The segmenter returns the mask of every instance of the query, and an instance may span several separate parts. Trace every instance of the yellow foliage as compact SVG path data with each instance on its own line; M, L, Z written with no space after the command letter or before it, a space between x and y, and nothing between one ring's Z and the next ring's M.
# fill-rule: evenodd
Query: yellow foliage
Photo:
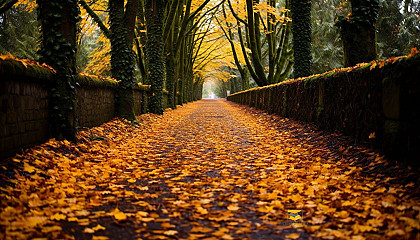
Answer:
M109 40L102 33L101 35L96 42L97 43L99 44L99 47L92 51L88 56L92 59L91 60L86 67L85 71L92 74L99 75L110 71L111 67L110 63L111 57L110 53L111 49L111 44Z
M37 4L36 5L36 0L18 0L18 2L14 5L17 6L23 6L25 9L25 11L32 12L36 8Z
M267 23L267 16L271 16L270 23L273 24L277 24L278 22L283 23L287 21L291 21L291 18L283 16L290 10L283 8L279 10L269 5L265 2L261 3L258 3L253 6L255 12L260 13L260 14Z

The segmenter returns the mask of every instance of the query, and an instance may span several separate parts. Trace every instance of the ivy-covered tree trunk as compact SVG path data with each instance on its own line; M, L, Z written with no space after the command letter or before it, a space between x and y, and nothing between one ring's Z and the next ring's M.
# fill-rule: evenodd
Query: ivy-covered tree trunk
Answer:
M168 107L174 109L176 108L175 97L175 76L176 78L175 71L175 62L173 56L169 54L169 55L166 56L166 63L165 61L166 67L165 65L166 73L166 88L168 92Z
M343 43L345 66L352 66L362 62L369 62L377 58L376 43L376 30L375 26L378 14L379 4L379 0L351 0L352 15L347 19L342 19L340 22L341 32L341 36Z
M112 77L120 81L116 94L116 116L132 121L135 120L134 108L133 87L135 83L135 73L134 69L135 65L135 56L131 48L130 41L130 35L131 33L127 27L127 22L125 18L124 5L124 1L118 0L109 0L110 35L111 34L110 40L111 44L111 69Z
M76 68L76 60L75 56L76 50L76 45L77 23L79 19L79 9L77 0L37 0L38 8L38 17L41 23L42 31L42 35L40 53L41 56L40 61L52 66L57 71L56 80L51 90L51 114L50 118L51 124L51 132L52 136L58 139L62 139L75 140L76 134L77 119L75 115L75 104L76 98L75 93L76 77L77 73Z
M311 67L312 62L311 49L311 0L291 0L292 29L293 39L294 63L294 77L296 78L308 76L312 74Z
M173 30L174 29L170 30L169 35L167 39L165 50L166 60L165 58L166 84L166 89L168 92L168 97L167 106L173 109L177 108L176 107L175 90L176 73L175 70L176 60L174 57L175 52L174 54L173 34Z
M148 103L150 112L158 114L163 114L163 85L164 81L165 67L163 56L163 43L162 39L165 4L163 0L146 0L145 11L147 31L146 54L146 58L148 73L148 81L151 86L151 90Z

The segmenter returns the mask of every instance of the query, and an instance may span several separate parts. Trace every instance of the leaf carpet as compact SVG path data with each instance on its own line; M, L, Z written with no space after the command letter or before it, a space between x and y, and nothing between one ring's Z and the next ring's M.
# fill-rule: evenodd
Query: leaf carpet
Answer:
M388 161L380 154L366 147L354 145L352 141L335 134L322 132L313 127L222 100L201 100L166 112L163 116L147 114L138 117L139 125L116 119L97 127L80 130L78 143L52 140L26 151L3 163L1 169L0 239L243 239L420 239L420 199L418 170L401 167Z

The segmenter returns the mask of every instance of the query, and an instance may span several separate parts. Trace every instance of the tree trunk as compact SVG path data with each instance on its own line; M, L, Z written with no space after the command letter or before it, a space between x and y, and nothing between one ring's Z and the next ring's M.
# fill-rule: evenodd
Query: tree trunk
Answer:
M166 83L166 88L168 92L168 107L174 109L176 108L175 97L175 76L176 78L175 71L175 61L172 55L167 55L166 58L166 67L165 65L166 73L166 79L167 85Z
M345 66L347 67L356 65L358 63L365 62L369 62L375 59L377 54L376 49L376 34L374 26L368 23L359 23L344 21L341 25L341 37L343 42L343 46L345 62Z
M367 1L357 0L351 0L352 14L349 19L341 20L340 24L341 32L340 32L343 43L345 62L346 67L355 65L361 62L369 62L377 58L376 43L376 31L375 26L378 14L379 3L378 0L371 0Z
M56 76L57 78L51 90L51 130L52 136L58 139L62 139L75 140L77 120L75 114L75 103L76 99L75 90L76 81L75 78L77 74L75 53L77 48L76 45L77 23L79 19L79 8L76 0L59 1L57 0L37 0L38 8L38 17L41 22L42 30L42 36L40 53L41 57L40 62L44 62L54 68L57 72Z
M294 60L294 77L296 78L308 76L312 74L311 67L312 62L311 49L311 0L292 0L291 3L292 27L293 40Z
M111 36L110 40L111 44L111 67L112 77L120 81L117 89L116 98L116 116L132 121L135 120L134 108L133 87L135 83L135 74L134 70L135 62L135 56L131 48L132 44L130 45L129 37L132 33L127 28L124 13L124 1L118 0L109 0L109 8L110 28Z
M146 54L146 58L148 73L148 78L151 85L151 90L149 98L149 108L150 112L158 114L163 114L163 94L164 72L163 45L162 37L163 31L163 24L165 5L163 0L146 0L145 9L147 32Z

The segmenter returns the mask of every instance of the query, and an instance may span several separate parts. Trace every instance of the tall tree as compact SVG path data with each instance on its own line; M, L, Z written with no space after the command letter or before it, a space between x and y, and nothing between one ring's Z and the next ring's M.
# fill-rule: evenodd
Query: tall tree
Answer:
M149 111L158 114L163 114L163 96L164 70L165 68L163 56L163 43L162 39L163 35L163 23L165 7L165 2L162 0L146 0L145 9L146 24L147 30L146 53L146 60L148 72L147 79L151 86L151 92L149 96Z
M311 46L311 0L291 0L292 27L293 41L294 63L294 76L295 78L308 76L312 74L311 67L312 63Z
M132 121L135 121L134 107L133 88L134 84L136 84L135 71L135 65L136 63L135 54L132 49L134 38L134 30L136 21L137 11L140 4L140 0L129 0L125 1L119 0L108 0L108 8L110 25L109 30L105 25L101 19L89 5L85 0L78 0L81 5L98 25L102 32L111 42L111 76L119 81L119 87L117 88L116 99L116 116Z
M192 52L194 49L194 34L203 17L207 15L213 8L206 11L203 10L211 0L206 0L198 3L191 0L173 0L168 2L164 25L163 38L165 42L165 51L166 58L165 62L166 76L166 85L168 92L168 105L173 108L175 108L176 104L181 104L186 101L188 81L192 81L192 65L190 59L193 55ZM188 74L191 75L189 79Z
M79 8L76 0L37 0L38 6L38 16L41 23L42 31L42 36L40 52L41 57L40 62L44 62L54 68L57 72L54 86L51 90L51 108L51 123L53 136L59 139L64 139L74 140L76 131L75 101L75 86L76 82L75 77L77 75L75 54L76 50L76 43L77 23L79 19Z
M269 1L266 3L261 3L258 1L246 0L246 20L240 17L238 12L235 11L232 3L228 1L230 11L237 21L237 25L238 37L241 45L241 49L244 56L247 68L251 76L258 86L263 86L283 81L289 76L293 63L291 56L292 52L289 47L289 39L291 31L291 25L288 10L289 4L289 0L285 0L285 6L279 12L276 0ZM248 57L248 52L246 48L250 48L250 57ZM244 25L245 33L243 35L242 25Z
M375 25L377 20L379 5L379 0L350 0L352 13L347 19L341 19L340 23L341 31L341 37L343 42L345 62L345 66L352 66L358 63L371 61L377 58L376 43L376 30Z
M139 0L128 0L126 4L121 0L109 0L108 9L109 7L110 30L111 52L111 67L112 77L119 80L119 86L116 95L116 113L118 117L121 117L131 121L135 120L134 108L133 87L136 83L135 76L135 56L132 50L134 34L134 29L137 10L139 4Z

